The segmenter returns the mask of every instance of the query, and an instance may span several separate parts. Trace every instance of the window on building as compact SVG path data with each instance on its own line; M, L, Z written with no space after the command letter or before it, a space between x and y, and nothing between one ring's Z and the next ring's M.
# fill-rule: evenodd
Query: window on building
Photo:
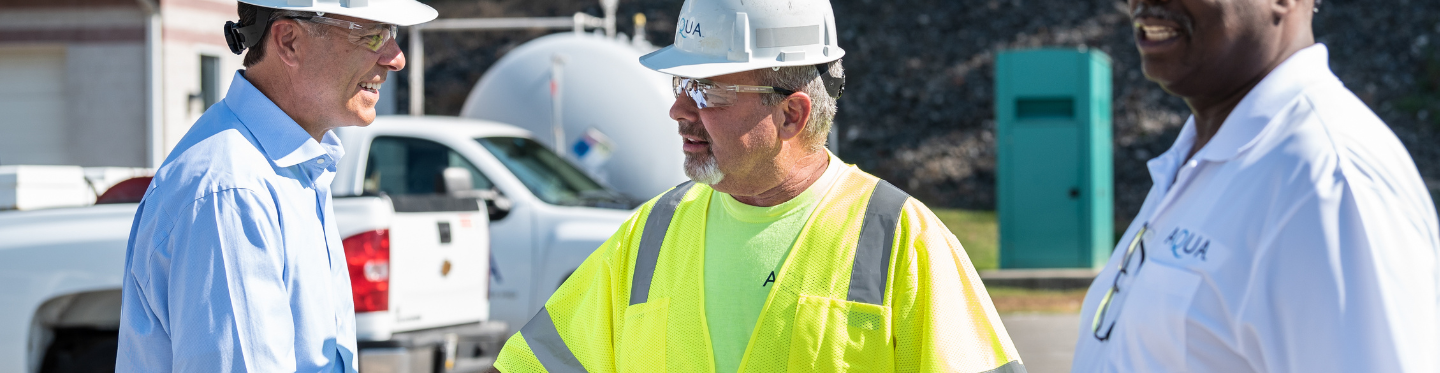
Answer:
M200 57L200 96L204 109L207 109L219 100L219 57L202 55Z

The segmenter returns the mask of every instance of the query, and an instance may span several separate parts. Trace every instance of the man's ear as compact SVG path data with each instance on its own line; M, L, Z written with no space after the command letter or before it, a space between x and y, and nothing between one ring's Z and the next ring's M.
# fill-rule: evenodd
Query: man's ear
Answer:
M1272 15L1272 22L1277 26L1281 24L1283 20L1294 12L1298 12L1303 10L1308 11L1313 11L1313 0L1271 0L1270 10Z
M281 19L273 22L269 31L266 37L270 43L267 47L267 53L272 53L285 64L292 67L298 66L300 63L299 50L302 46L300 44L302 34L305 32L295 20L287 19Z
M812 101L810 96L804 92L797 92L787 97L779 106L783 114L783 120L779 125L777 129L779 133L779 139L784 140L788 140L794 138L800 134L808 123L810 117L812 105Z

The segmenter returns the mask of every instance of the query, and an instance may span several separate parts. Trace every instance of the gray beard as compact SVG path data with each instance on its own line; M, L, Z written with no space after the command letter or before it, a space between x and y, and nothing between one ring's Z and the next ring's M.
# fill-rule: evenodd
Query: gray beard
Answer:
M705 152L700 154L685 153L684 171L689 178L695 182L708 185L715 185L722 181L724 176L712 151L708 147ZM708 134L700 123L683 120L678 120L679 134L692 136L703 139L709 139Z
M698 183L709 185L713 185L717 184L723 180L725 175L719 168L713 153L706 152L705 154L696 156L687 153L684 168L686 175L692 180Z

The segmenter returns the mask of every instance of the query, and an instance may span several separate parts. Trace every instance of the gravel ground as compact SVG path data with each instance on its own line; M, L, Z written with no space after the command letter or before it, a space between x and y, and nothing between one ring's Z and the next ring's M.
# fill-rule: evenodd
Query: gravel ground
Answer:
M1079 315L1074 313L1013 313L1000 316L1029 373L1069 373L1074 354L1080 322Z
M1171 97L1141 75L1123 2L1099 0L833 0L842 46L850 53L844 64L850 77L837 119L842 157L886 179L933 206L993 210L995 203L995 130L993 99L994 54L1004 49L1058 46L1097 48L1109 54L1114 62L1114 168L1116 172L1116 228L1123 229L1138 210L1151 182L1143 162L1169 148L1189 111L1181 100ZM1332 66L1338 76L1385 120L1411 152L1423 177L1440 180L1440 65L1440 1L1394 0L1382 4L1333 0L1324 2L1314 24L1318 40L1330 46ZM499 55L547 31L530 31L449 33L427 36L427 114L456 114L472 86ZM577 11L600 15L599 2L579 0L428 0L446 17L567 16ZM619 30L632 30L630 14L645 13L650 21L647 36L656 45L669 45L682 0L621 0ZM407 107L402 82L400 107Z

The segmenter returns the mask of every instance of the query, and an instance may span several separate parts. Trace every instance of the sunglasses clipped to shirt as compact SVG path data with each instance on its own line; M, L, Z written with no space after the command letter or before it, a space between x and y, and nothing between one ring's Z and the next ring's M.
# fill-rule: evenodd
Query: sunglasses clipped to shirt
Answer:
M1120 263L1112 286L1102 299L1092 322L1092 333L1097 340L1104 341L1108 340L1118 320L1121 305L1128 294L1121 288L1128 288L1145 261L1145 247L1142 239L1148 230L1148 221L1137 232L1128 246ZM1132 263L1137 251L1141 255Z
M792 90L769 86L762 86L740 85L720 83L705 79L698 79L678 77L672 77L673 92L677 98L684 94L693 99L700 109L730 106L735 103L739 93L773 93L788 96L797 92Z

